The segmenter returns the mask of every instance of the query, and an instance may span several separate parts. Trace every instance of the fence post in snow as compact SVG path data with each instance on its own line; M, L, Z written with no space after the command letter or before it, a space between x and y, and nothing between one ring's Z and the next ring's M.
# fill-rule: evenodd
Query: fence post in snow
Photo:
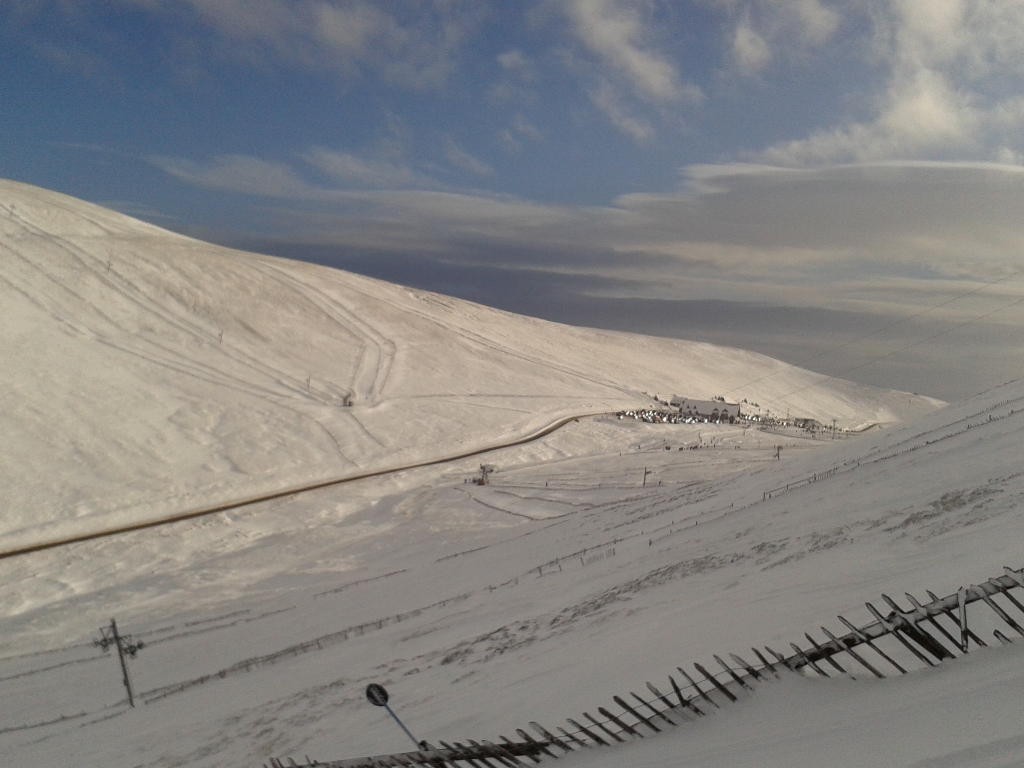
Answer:
M958 600L959 616L959 620L961 632L961 646L964 653L967 653L968 642L966 612L966 590L962 587L960 587L957 594Z

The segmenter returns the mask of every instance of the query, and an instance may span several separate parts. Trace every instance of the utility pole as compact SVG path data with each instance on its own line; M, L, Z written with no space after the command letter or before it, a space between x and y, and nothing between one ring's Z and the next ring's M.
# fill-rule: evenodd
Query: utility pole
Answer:
M134 707L134 697L125 655L135 658L138 651L144 647L144 641L135 642L131 635L120 635L117 628L116 620L112 617L109 627L100 627L101 638L93 642L106 652L112 644L116 646L123 677L123 682L127 691L129 706Z
M642 487L646 487L646 480L648 475L652 473L646 466L644 470L643 482Z

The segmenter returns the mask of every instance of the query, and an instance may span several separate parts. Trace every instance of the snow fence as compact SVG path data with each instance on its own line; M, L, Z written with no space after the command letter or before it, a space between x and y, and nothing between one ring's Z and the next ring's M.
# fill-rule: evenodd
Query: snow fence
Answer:
M750 695L758 684L787 672L828 678L832 675L884 677L932 666L968 653L972 647L986 647L982 634L988 633L1001 644L1011 643L1006 630L1024 637L1024 604L1010 590L1024 589L1024 571L1006 567L1003 574L940 599L929 590L926 604L905 593L909 608L882 594L887 613L866 602L872 621L860 627L839 615L838 619L847 631L838 635L821 626L822 640L805 633L806 647L791 643L788 655L766 646L762 650L751 648L753 663L734 653L727 654L732 663L715 654L714 665L694 663L692 672L678 667L661 689L646 681L642 696L631 690L627 697L612 695L613 707L600 706L576 719L567 719L568 728L549 729L530 721L529 730L516 729L517 740L501 736L497 741L425 742L419 751L328 761L272 758L266 768L384 768L418 766L440 768L526 766L582 749L613 746L682 726ZM973 611L969 623L967 606L982 602L990 611ZM1017 620L1010 611L1021 614Z

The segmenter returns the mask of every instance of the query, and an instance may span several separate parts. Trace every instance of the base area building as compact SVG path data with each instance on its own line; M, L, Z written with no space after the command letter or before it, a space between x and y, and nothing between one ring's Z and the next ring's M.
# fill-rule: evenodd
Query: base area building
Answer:
M718 401L710 401L696 400L688 398L673 396L670 401L670 406L678 408L681 416L719 422L720 421L734 422L740 415L740 405Z

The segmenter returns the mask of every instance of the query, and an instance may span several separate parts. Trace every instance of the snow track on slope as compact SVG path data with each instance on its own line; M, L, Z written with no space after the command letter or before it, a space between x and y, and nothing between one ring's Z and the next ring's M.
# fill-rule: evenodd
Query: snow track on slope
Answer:
M267 263L246 261L259 271L269 275L298 293L338 323L363 341L363 349L352 383L353 394L366 404L374 404L382 397L397 351L397 346L394 341L378 331L373 325L362 320L352 309L336 296L330 295L306 282L300 281L279 266Z
M78 335L87 336L114 349L177 372L197 377L213 384L275 400L279 406L283 397L300 396L305 400L310 393L300 378L268 365L258 358L230 345L223 345L212 328L205 328L152 299L115 270L105 271L106 263L68 240L45 232L8 209L8 214L29 233L46 241L81 264L82 268L107 289L138 308L145 315L150 315L199 344L203 345L255 374L255 379L232 374L222 368L181 356L175 348L129 330L101 308L22 253L9 249L11 255L18 258L31 270L49 283L50 291L33 290L30 282L14 283L8 275L6 280L48 314ZM76 304L81 310L79 317L95 316L100 322L87 325L77 324L70 319ZM53 294L67 294L73 303L47 300Z

